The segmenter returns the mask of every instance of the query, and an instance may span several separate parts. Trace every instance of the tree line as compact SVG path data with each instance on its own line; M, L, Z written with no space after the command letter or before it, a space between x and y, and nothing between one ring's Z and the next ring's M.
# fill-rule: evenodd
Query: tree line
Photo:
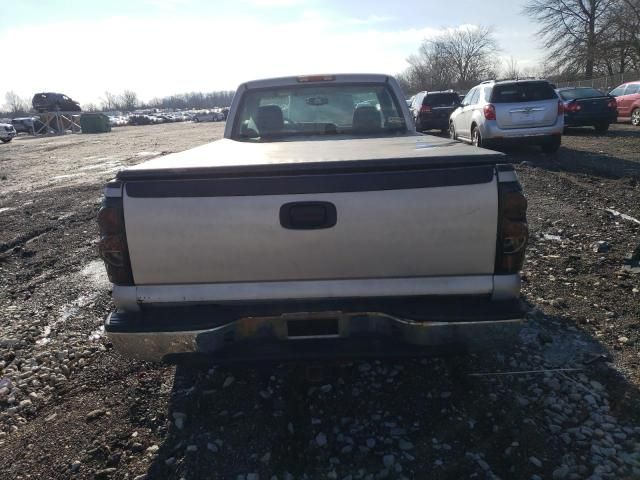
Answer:
M125 90L122 94L117 95L107 91L101 99L100 109L104 111L120 110L129 112L138 109L152 108L173 109L205 109L217 107L229 107L235 91L217 91L205 93L201 92L191 92L163 97L156 97L147 102L140 101L135 91ZM95 110L99 109L96 105Z
M432 39L424 40L420 46L417 54L411 55L407 60L409 67L397 77L405 93L412 94L422 90L442 90L453 88L460 90L467 90L481 80L496 77L500 68L500 64L498 56L499 47L491 27L474 27L470 26L448 31Z
M193 92L154 98L147 102L141 101L135 91L126 89L120 95L108 91L104 93L99 104L89 103L82 105L82 110L90 112L107 111L118 111L129 112L140 109L152 108L173 109L208 109L216 107L229 107L235 91L216 91L207 93L199 92ZM27 114L32 112L31 103L29 99L21 97L12 90L5 94L4 112L13 117Z
M640 71L640 0L529 0L522 11L539 25L537 35L547 54L544 63L538 66L521 69L515 59L499 61L500 50L492 28L484 26L474 26L451 29L434 38L423 41L416 54L411 55L407 60L409 67L397 76L406 94L411 94L423 90L439 90L451 88L464 91L483 80L499 78L544 77L554 81L572 81Z
M596 77L636 71L640 71L640 0L529 0L523 11L540 25L538 35L548 53L546 59L546 70L548 74L562 80L590 79Z

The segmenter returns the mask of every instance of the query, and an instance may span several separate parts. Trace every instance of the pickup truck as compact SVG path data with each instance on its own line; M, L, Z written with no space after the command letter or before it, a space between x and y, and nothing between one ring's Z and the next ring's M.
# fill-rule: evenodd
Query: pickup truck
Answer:
M112 295L117 308L107 319L104 327L115 349L137 359L175 363L202 356L215 363L438 354L497 347L513 340L524 318L519 275L528 238L526 215L527 203L512 166L504 164L503 154L416 132L405 98L393 77L376 74L345 74L291 77L253 81L240 85L232 102L223 139L179 153L167 155L120 171L106 186L103 205L98 215L101 238L98 246L113 286Z

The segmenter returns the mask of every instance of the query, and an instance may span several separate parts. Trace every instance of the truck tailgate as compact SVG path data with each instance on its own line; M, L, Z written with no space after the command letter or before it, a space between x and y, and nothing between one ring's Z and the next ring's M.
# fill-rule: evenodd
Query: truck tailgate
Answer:
M346 167L339 171L312 169L291 174L262 172L251 175L229 172L194 175L162 174L136 178L136 172L126 181L123 196L127 239L135 285L213 284L218 283L370 279L486 275L493 274L496 242L498 202L494 152L488 152L484 161L469 165L431 168L427 162L407 164L399 161L395 170L376 168L375 164L358 171Z

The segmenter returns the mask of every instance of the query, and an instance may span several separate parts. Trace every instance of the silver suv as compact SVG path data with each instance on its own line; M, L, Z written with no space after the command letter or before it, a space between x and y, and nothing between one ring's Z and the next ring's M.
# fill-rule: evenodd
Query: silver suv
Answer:
M526 143L540 145L545 153L553 153L559 149L564 125L564 111L563 104L551 84L543 80L509 80L505 81L486 81L470 90L463 100L461 106L452 113L450 120L450 138L467 141L479 147L489 147L493 145L511 143Z

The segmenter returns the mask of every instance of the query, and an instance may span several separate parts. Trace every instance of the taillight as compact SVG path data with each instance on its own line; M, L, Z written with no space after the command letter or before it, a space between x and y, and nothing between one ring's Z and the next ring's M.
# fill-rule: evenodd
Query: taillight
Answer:
M581 105L574 102L570 102L565 105L564 106L564 111L570 113L574 113L578 112L582 109Z
M518 182L499 182L499 219L497 247L495 269L497 274L514 274L520 271L524 262L525 251L529 236L526 214L527 206L527 201Z
M494 105L490 104L486 104L483 108L483 110L484 116L486 120L496 120L496 110Z
M420 109L420 112L423 113L430 113L432 110L431 106L427 105L422 105Z
M558 106L557 115L564 115L565 111L565 105L560 99L558 102Z
M98 245L99 254L105 265L109 279L113 283L119 285L133 285L133 279L125 233L124 216L121 197L113 197L107 196L104 200L101 208L98 213L98 224L100 232L100 239ZM112 185L111 190L114 189Z
M613 98L609 100L608 104L608 108L613 109L617 109L617 103L616 99Z

